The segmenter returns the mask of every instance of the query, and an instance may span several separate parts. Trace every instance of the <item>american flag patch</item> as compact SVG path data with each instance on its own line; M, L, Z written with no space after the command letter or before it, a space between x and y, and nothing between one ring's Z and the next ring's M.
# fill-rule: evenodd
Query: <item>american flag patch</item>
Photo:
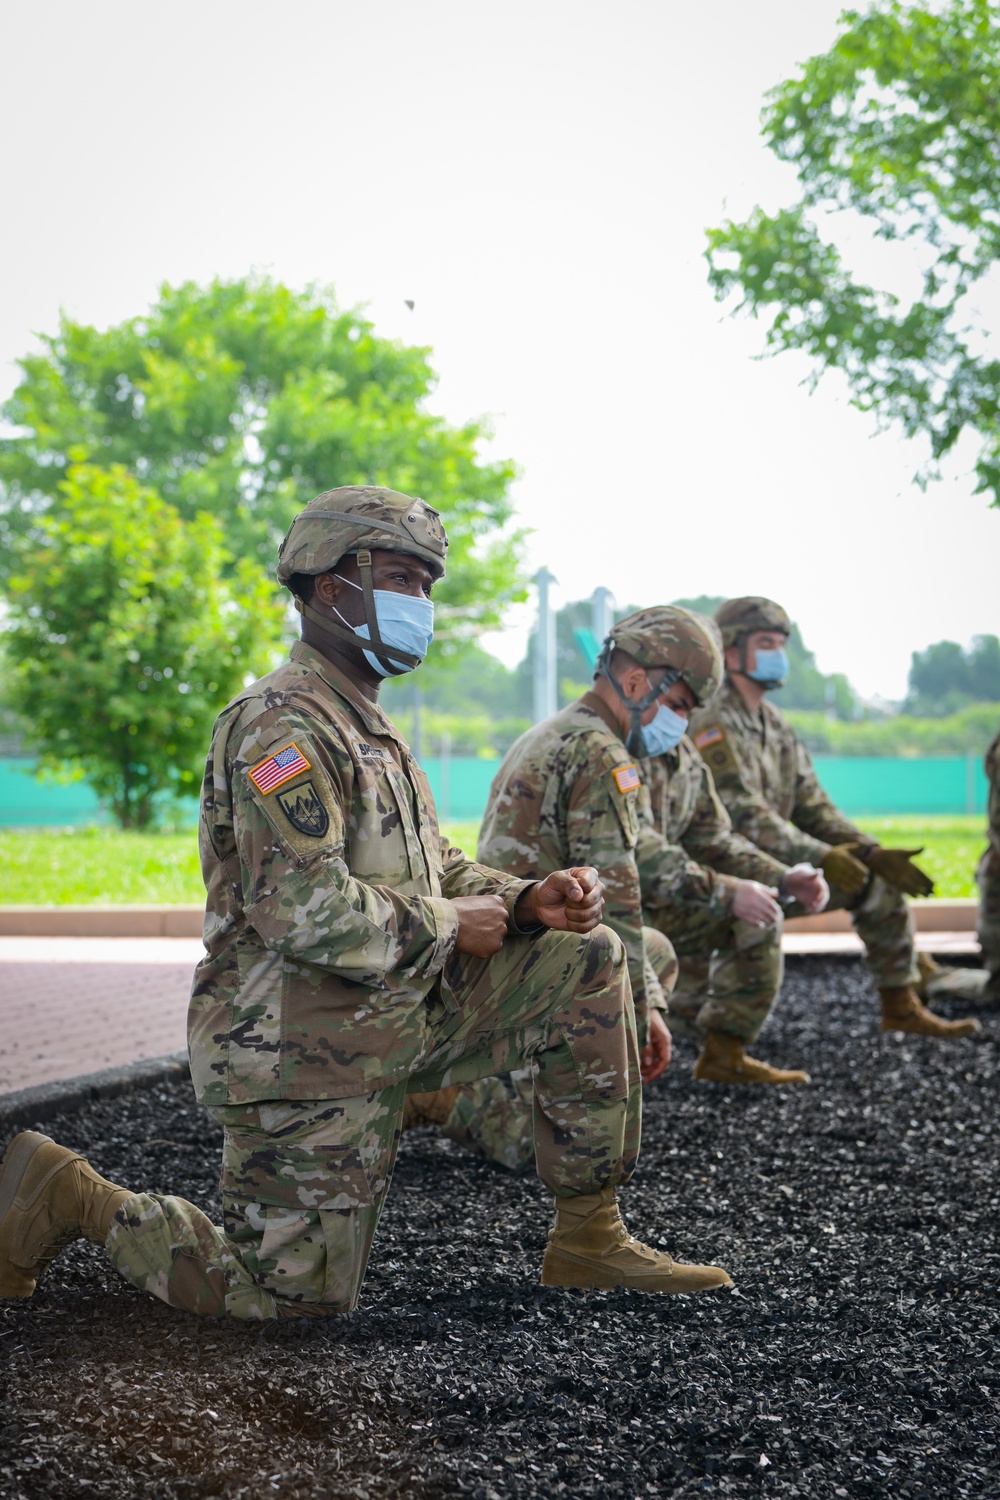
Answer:
M261 792L266 794L301 772L310 769L310 764L301 753L295 744L293 742L251 768L248 774Z
M718 726L712 726L698 733L694 739L694 743L699 750L707 747L718 742L724 738L723 730Z
M619 791L624 794L639 787L640 780L635 763L614 770L613 775Z

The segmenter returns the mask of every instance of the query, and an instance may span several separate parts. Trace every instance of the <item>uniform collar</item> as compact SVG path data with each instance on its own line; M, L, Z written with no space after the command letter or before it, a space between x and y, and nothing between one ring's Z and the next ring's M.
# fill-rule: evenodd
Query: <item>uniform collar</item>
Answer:
M766 734L769 713L774 711L766 696L762 698L759 710L755 712L748 707L727 674L724 690L728 695L733 711L758 734Z
M289 652L290 659L306 667L317 674L337 695L348 703L365 728L371 733L394 739L399 743L406 744L395 727L378 706L374 704L323 654L300 640L292 645Z
M610 708L596 692L588 691L577 702L576 706L591 712L601 719L610 731L619 739L623 739L622 732L620 726L616 721Z

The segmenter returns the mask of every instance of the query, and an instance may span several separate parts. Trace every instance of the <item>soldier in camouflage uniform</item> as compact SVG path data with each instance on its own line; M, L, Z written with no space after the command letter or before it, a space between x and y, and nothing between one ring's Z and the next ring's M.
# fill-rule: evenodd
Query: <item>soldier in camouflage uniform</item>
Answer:
M136 1286L189 1313L247 1319L331 1315L355 1307L393 1168L406 1089L431 1089L530 1064L537 1169L557 1202L542 1269L545 1284L674 1292L731 1284L718 1267L686 1267L630 1238L619 1216L615 1187L632 1175L638 1150L641 1104L634 1012L621 942L600 921L603 891L596 871L582 866L528 882L480 866L441 844L428 783L376 699L382 678L419 665L432 634L431 588L444 571L446 540L436 510L391 490L346 488L318 496L293 522L280 553L278 577L295 595L304 626L288 662L238 695L217 720L203 788L199 846L208 893L204 956L196 972L189 1017L189 1048L195 1093L224 1129L221 1228L184 1199L128 1190L101 1178L84 1158L31 1131L14 1139L0 1168L0 1295L31 1296L39 1274L67 1241L83 1236L103 1244L113 1264Z
M636 759L662 742L663 733L682 731L690 708L712 696L722 676L721 652L711 623L679 607L657 607L634 615L614 625L598 666L594 690L523 735L508 752L493 783L480 834L478 857L521 878L535 878L583 856L601 870L607 892L605 920L624 942L640 1021L648 1012L651 1039L643 1077L648 1083L664 1069L656 1061L661 984L652 984L649 970L674 973L673 951L643 921L643 911L675 910L681 890L707 910L727 911L732 882L720 884L711 872L696 870L683 848L668 844L641 814L641 783ZM530 1127L520 1079L483 1081L456 1091L456 1096L427 1100L416 1123L438 1123L447 1135L510 1168L524 1164L530 1150ZM756 887L763 906L754 926L747 922L746 948L758 942L769 920L780 920L780 912L766 889ZM744 1020L717 1006L724 1024L744 1026Z
M777 998L783 974L781 909L774 897L797 900L810 912L822 909L829 894L824 878L807 863L790 867L764 852L735 831L717 794L710 771L686 734L675 747L642 763L641 822L652 832L640 834L636 854L647 922L669 936L680 961L680 979L670 1001L670 1025L675 1034L687 1035L703 1044L693 1075L699 1080L726 1083L798 1084L809 1080L806 1072L775 1068L745 1053L745 1046L757 1038ZM670 892L657 885L668 851L683 855ZM650 904L645 893L656 893L657 904Z
M692 739L709 766L736 830L781 862L809 861L822 869L831 888L830 909L847 909L866 948L867 961L881 997L883 1031L906 1031L941 1038L964 1037L979 1028L974 1020L944 1021L927 1010L916 991L921 976L915 954L913 920L903 895L928 895L934 886L910 857L919 852L884 848L853 825L831 802L819 784L808 753L787 721L765 697L766 691L779 686L788 670L784 647L792 625L781 606L759 596L730 600L715 613L725 645L726 680L713 704L692 716Z
M988 845L978 865L976 877L980 900L977 922L977 933L983 953L984 962L990 976L983 997L992 1001L1000 1001L1000 733L987 751L985 766L989 787L988 818Z

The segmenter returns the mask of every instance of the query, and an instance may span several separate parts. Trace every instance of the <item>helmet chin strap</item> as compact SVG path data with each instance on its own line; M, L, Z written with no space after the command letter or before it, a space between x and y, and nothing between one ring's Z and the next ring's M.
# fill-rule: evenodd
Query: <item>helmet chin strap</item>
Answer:
M357 552L365 618L370 634L368 642L349 628L341 626L297 597L294 602L299 613L328 633L362 650L370 650L390 676L400 675L420 665L422 659L395 647L391 648L394 660L390 656L379 630L372 578L371 551L364 549Z
M680 673L672 668L665 668L659 683L653 687L638 701L627 697L620 684L611 672L610 663L615 644L610 635L605 640L595 668L596 675L604 676L612 684L619 698L631 714L631 727L626 743L626 748L633 756L642 757L646 756L646 745L642 727L642 716L656 701L662 693L680 679Z

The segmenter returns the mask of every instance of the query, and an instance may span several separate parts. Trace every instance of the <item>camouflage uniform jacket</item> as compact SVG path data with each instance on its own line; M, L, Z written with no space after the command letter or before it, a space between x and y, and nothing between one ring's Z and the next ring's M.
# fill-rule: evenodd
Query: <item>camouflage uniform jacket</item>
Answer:
M639 773L614 721L597 694L590 693L525 733L510 747L492 784L477 849L479 859L524 879L539 878L558 869L584 865L596 866L606 887L604 921L624 943L637 1018L642 1021L647 1006L642 928L642 903L635 854L639 832Z
M709 707L697 710L689 721L691 738L712 771L717 790L737 831L787 866L806 860L818 866L832 845L855 841L869 849L875 842L855 827L834 805L819 784L808 752L781 713L765 698L758 713L751 713L728 678Z
M489 892L500 895L511 911L525 883L472 864L459 850L442 847L429 785L392 723L318 652L297 642L288 662L238 695L217 719L201 795L200 850L208 896L204 930L206 953L195 973L188 1028L193 1083L199 1100L210 1106L269 1100L318 1099L363 1094L409 1075L431 1046L427 1006L451 1003L442 969L454 948L458 919L450 897Z
M664 846L679 846L685 858L671 901L681 911L687 908L714 916L730 908L735 878L757 880L776 887L787 868L735 831L715 788L711 772L686 735L673 751L641 762L640 818L644 828L652 825L657 837L652 840L641 831L636 855L643 891L653 887L662 865Z
M1000 856L1000 733L988 748L985 759L985 770L989 785L988 808L988 838L990 846Z

